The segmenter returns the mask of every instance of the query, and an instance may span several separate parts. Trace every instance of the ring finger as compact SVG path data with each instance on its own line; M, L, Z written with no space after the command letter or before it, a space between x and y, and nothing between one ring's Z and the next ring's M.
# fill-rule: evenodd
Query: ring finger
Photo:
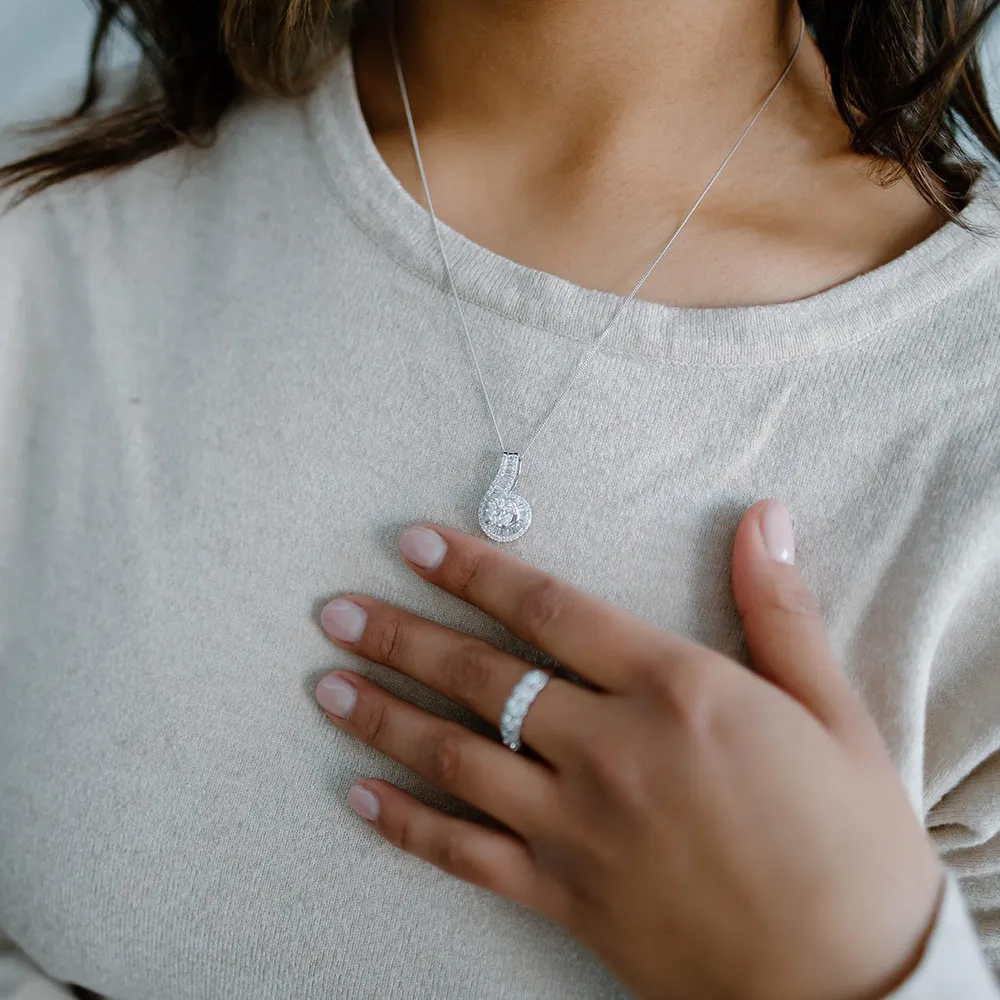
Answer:
M352 595L330 602L321 614L324 629L339 645L367 659L401 671L467 707L496 727L509 694L531 665L485 642L364 595ZM597 695L556 678L550 680L529 710L522 726L522 740L555 764L562 750L580 731Z
M436 786L486 812L523 835L538 829L538 821L551 814L556 778L550 770L477 735L457 723L445 720L394 696L381 687L351 672L339 671L322 678L317 687L317 700L337 726L417 773Z

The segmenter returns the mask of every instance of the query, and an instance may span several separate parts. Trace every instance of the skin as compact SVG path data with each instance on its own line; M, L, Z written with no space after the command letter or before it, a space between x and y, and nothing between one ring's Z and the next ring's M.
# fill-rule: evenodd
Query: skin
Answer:
M579 938L640 997L874 1000L902 982L917 963L940 899L944 871L908 800L874 723L849 687L831 653L818 609L791 562L770 558L759 530L763 502L749 509L734 539L732 583L754 670L586 594L483 541L437 525L444 561L432 568L407 560L418 575L476 606L595 685L591 690L554 678L530 708L522 736L533 753L524 755L407 704L350 670L323 678L316 693L332 722L497 820L499 829L445 816L381 780L363 779L348 800L386 840L452 873L541 912ZM436 209L444 222L496 253L586 287L623 292L634 283L693 202L781 71L798 35L797 12L786 0L410 0L398 6L397 33ZM831 97L821 56L807 35L793 72L639 297L670 305L696 307L766 304L809 296L887 262L933 232L942 222L906 181L880 185L879 165L854 155ZM505 698L529 665L474 639L363 595L344 595L365 620L361 633L344 638L345 607L322 614L328 636L360 657L401 670L497 724ZM390 170L416 201L423 201L390 56L384 17L366 20L353 41L359 98L373 139Z
M521 0L408 0L397 5L397 35L435 207L441 220L496 253L588 288L627 292L687 212L783 69L798 37L797 10L783 0ZM877 183L879 165L850 152L848 130L835 109L822 57L807 34L792 71L677 242L644 286L639 298L678 306L737 306L788 301L811 295L885 263L934 232L942 221L905 180L886 187ZM359 97L372 137L385 162L416 201L423 198L391 59L385 17L373 17L354 41Z
M877 1000L904 980L919 961L943 888L943 868L911 807L877 729L834 660L817 607L794 564L771 557L760 528L764 509L771 528L787 513L781 503L761 501L747 511L733 540L732 587L755 669L600 600L480 539L437 525L403 531L399 543L410 567L423 578L475 606L591 683L589 688L553 677L528 711L521 737L536 753L529 757L397 698L354 671L338 671L319 681L317 696L331 722L499 821L500 830L446 815L382 780L364 779L352 788L347 801L388 841L453 874L538 911L576 935L640 998L684 997L688 1000ZM497 725L507 695L530 665L493 646L365 595L349 594L328 604L320 618L329 637L358 656L406 673ZM775 548L784 559L794 558L788 535Z

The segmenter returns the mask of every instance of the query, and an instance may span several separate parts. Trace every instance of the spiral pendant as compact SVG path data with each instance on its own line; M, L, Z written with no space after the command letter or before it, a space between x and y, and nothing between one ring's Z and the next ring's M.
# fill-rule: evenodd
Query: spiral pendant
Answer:
M520 472L520 456L516 453L503 452L499 470L479 506L478 517L481 528L488 537L497 542L508 542L521 537L530 527L532 512L526 499L512 492Z

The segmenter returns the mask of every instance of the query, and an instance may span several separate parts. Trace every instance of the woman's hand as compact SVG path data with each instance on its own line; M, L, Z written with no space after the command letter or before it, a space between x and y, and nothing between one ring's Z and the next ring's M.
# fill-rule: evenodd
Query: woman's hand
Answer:
M944 872L908 801L875 725L835 663L815 604L791 562L791 531L783 504L764 501L749 509L734 538L733 587L756 672L680 635L656 627L476 539L447 528L412 527L401 535L401 550L420 576L482 609L516 634L597 686L592 690L554 677L528 711L521 737L541 758L537 761L401 701L357 674L340 670L319 682L318 699L335 724L503 823L510 833L443 815L384 781L368 779L351 788L349 803L392 843L458 876L542 912L580 939L641 997L844 1000L876 1000L905 978L917 962L940 896ZM506 699L530 665L481 641L362 595L349 595L324 608L323 627L345 649L408 674L497 724ZM761 530L762 514L772 543L773 559Z

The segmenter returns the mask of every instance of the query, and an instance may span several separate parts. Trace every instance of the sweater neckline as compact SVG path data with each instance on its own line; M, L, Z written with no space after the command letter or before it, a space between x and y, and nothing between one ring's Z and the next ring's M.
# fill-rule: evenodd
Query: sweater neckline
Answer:
M890 262L807 298L777 304L728 307L677 307L635 298L627 305L602 346L602 352L635 356L668 364L738 366L796 360L844 348L903 322L971 279L998 252L993 239L950 222ZM360 106L350 46L345 46L320 86L306 102L306 113L332 190L345 212L390 260L451 297L429 214L395 178L372 139ZM592 343L623 297L617 293L585 288L553 274L533 269L497 254L442 222L440 226L460 298L483 312L475 323L487 337L490 316L571 339ZM979 232L995 229L998 209L995 188L984 177L976 187L961 217Z

